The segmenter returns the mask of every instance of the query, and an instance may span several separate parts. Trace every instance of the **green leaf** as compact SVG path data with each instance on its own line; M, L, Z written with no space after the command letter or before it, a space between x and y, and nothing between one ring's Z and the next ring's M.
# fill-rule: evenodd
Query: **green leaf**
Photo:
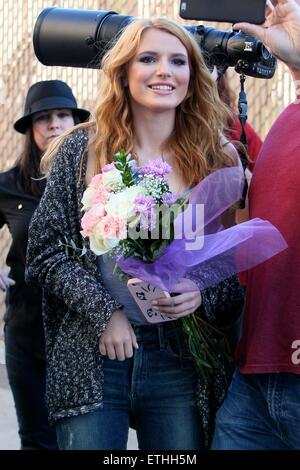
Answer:
M82 249L80 257L84 257L82 256L86 255L87 251L87 248L84 246Z
M71 239L70 243L72 248L75 250L77 250L77 248L75 242Z
M129 257L131 257L135 255L135 251L133 247L132 249L127 252L126 254L126 258Z
M195 313L183 318L182 321L183 330L187 338L189 349L195 364L199 377L208 384L215 370L223 366L223 362L226 357L227 361L227 364L231 364L233 359L230 353L229 345L226 338L222 332ZM220 360L220 356L222 356L222 363ZM226 350L228 345L228 350Z

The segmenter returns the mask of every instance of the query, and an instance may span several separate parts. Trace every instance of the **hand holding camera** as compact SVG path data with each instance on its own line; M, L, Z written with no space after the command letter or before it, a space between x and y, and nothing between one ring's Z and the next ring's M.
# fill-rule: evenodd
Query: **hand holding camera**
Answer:
M266 20L264 24L259 26L243 22L240 22L234 26L240 29L244 32L252 35L262 41L269 49L272 54L283 61L290 67L292 71L300 70L300 4L299 0L290 0L288 1L280 0L267 1L267 9Z

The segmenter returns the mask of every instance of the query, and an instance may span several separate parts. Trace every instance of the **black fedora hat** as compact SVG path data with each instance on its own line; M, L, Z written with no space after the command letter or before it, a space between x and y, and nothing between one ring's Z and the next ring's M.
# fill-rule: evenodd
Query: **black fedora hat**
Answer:
M77 103L70 87L65 82L58 80L49 80L47 81L41 81L34 84L29 88L26 98L25 103L23 116L14 123L14 129L18 132L24 134L31 123L31 116L35 113L52 109L72 109L78 116L82 123L88 119L90 113L86 110L77 107Z

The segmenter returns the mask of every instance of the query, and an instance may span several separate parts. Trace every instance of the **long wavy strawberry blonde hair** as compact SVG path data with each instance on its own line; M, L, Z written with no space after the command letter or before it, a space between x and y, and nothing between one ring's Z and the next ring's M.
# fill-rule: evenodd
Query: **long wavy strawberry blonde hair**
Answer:
M75 129L82 128L89 129L89 144L93 146L95 157L95 173L99 172L104 165L113 161L113 155L121 149L125 149L127 153L134 153L134 135L133 118L130 104L128 87L124 88L124 79L127 73L128 62L136 55L144 31L151 28L166 32L178 38L185 47L188 53L190 69L190 80L187 95L181 104L176 108L175 127L165 146L168 151L173 157L173 166L187 186L192 187L210 173L221 167L232 166L237 164L234 157L221 142L221 136L228 118L229 109L220 100L215 83L212 79L203 59L199 47L188 31L170 19L162 18L153 19L135 19L129 24L110 50L104 56L101 67L100 87L93 119L86 123L77 125ZM42 161L42 169L47 169L59 145L66 135L74 132L74 128L61 136L49 149Z

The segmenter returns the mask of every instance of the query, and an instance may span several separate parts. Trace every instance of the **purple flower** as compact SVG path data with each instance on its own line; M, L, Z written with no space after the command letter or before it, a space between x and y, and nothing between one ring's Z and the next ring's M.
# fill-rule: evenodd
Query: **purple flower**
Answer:
M140 195L136 197L134 203L134 211L137 213L146 213L144 212L150 213L155 202L154 198L152 196L148 196Z
M115 169L115 164L113 163L109 163L111 164L107 164L102 168L102 172L105 173Z
M175 203L178 197L175 194L171 193L164 193L162 196L162 203L167 206L170 206Z
M157 159L157 160L150 161L148 164L140 169L140 174L144 175L147 174L151 174L157 177L163 178L166 179L166 176L171 172L172 168L168 163L162 161Z
M141 215L141 227L144 229L152 229L153 221L153 208L155 204L155 200L152 196L148 196L140 195L141 196L137 196L134 202L134 210L136 213Z

